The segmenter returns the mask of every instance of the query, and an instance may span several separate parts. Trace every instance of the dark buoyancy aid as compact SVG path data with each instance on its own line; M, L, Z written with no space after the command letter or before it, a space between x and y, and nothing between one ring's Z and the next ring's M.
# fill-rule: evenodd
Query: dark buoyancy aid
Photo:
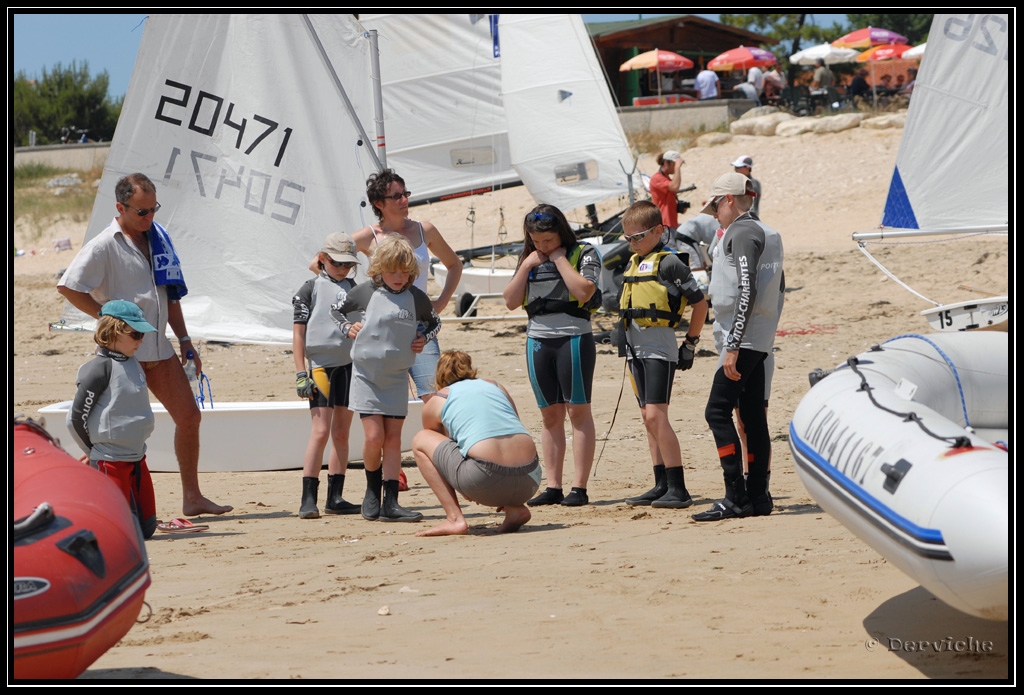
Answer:
M627 321L634 321L638 326L648 327L652 326L673 327L678 325L687 302L679 288L674 285L667 286L659 281L658 276L660 265L664 258L675 254L663 249L641 258L637 253L633 255L623 277L623 286L620 298L620 315Z
M557 269L538 277L535 267L530 274L523 302L528 317L560 313L564 313L577 318L590 319L595 309L586 308L586 303L572 296ZM578 270L585 245L578 243L567 254L567 258L572 267Z

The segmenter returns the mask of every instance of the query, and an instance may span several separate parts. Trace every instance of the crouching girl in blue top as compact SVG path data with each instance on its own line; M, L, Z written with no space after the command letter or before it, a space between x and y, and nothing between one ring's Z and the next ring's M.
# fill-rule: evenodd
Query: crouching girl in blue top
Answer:
M449 349L440 356L437 369L436 384L439 390L423 407L423 428L413 439L413 451L419 470L441 503L446 519L441 524L416 534L422 536L459 535L468 533L468 526L457 499L456 490L472 502L493 507L506 514L498 533L515 532L532 517L526 503L539 487L541 476L536 447L532 438L520 421L514 402L504 387L494 381L478 379L469 354Z

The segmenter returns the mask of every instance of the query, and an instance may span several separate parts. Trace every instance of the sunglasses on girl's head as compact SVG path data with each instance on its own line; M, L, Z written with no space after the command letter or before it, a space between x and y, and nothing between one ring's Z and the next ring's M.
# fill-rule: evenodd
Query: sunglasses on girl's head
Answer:
M330 264L336 268L340 268L351 269L358 264L351 262L336 261L332 259L329 259Z
M637 242L642 240L649 234L656 229L659 225L655 225L645 230L635 234L629 235L624 234L623 238L629 243Z
M550 213L538 212L527 214L527 220L537 227L542 226L549 230L557 225L557 220L556 216ZM538 229L538 231L544 231L539 229Z

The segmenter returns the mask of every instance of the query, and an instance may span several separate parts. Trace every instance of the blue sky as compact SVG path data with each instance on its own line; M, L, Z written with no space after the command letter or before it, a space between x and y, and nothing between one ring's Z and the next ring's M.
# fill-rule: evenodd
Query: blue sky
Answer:
M16 12L9 14L9 32L13 24L13 73L23 71L30 78L39 78L44 68L49 70L59 63L67 67L73 62L87 62L92 77L106 70L110 79L108 94L113 98L123 96L127 89L143 32L145 14L33 14ZM584 21L611 21L638 18L638 14L584 14ZM834 21L845 22L845 15L831 14L813 15L817 24L830 26ZM702 16L717 20L718 14L707 14ZM644 14L644 18L662 16L657 14Z

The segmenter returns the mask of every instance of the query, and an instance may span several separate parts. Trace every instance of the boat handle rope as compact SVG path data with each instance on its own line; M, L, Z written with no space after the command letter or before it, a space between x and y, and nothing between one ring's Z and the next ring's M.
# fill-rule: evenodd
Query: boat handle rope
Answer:
M960 403L966 427L971 428L962 385L956 365L942 350L935 342L924 336L919 334L904 334L885 341L883 345L903 338L918 339L923 341L933 348L943 359L951 370L954 379L957 386Z
M198 393L195 397L196 402L200 409L205 409L206 405L207 395L209 398L209 407L213 409L212 387L208 376L205 372L199 374L198 381Z
M964 436L948 437L942 437L931 431L925 426L919 415L911 411L905 413L890 409L880 404L871 393L874 389L867 381L866 377L857 367L859 360L855 355L847 359L847 365L861 379L861 387L857 390L865 392L874 406L883 411L901 417L906 422L915 422L920 429L928 435L936 439L950 444L951 448L972 448L973 445L969 437Z

